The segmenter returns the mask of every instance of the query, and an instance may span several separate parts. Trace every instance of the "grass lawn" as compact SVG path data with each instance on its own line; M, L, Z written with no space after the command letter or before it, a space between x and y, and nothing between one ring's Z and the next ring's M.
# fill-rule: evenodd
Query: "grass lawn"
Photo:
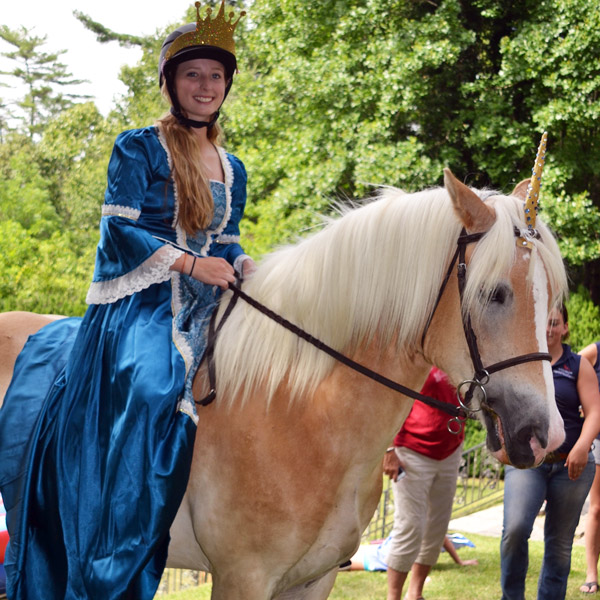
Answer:
M479 566L458 567L445 552L441 554L437 565L433 568L424 590L426 600L497 600L501 597L499 581L499 539L469 533L465 535L476 544L476 548L460 548L459 553L462 558L478 558ZM335 587L330 596L330 600L384 600L386 595L386 573L348 572L340 572L337 578ZM585 578L585 564L584 547L576 544L573 549L572 564L566 600L582 600L583 596L578 590ZM536 595L537 583L543 552L543 542L530 542L530 563L526 587L527 597L533 599ZM161 600L210 600L210 584L205 584L199 587L180 592L157 596Z

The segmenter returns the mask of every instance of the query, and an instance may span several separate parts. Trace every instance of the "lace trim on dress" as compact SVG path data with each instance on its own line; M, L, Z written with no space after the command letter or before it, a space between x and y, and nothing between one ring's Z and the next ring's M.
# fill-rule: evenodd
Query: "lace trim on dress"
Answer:
M239 243L240 241L240 236L226 234L224 235L219 235L219 237L214 241L219 244L224 244Z
M173 342L178 350L184 361L186 374L185 381L189 377L189 372L194 360L194 352L187 339L176 326L176 320L174 317L172 329ZM178 315L182 307L181 298L181 280L182 276L179 272L173 271L171 273L172 299L172 311L173 315ZM191 417L195 424L199 423L194 403L182 393L177 406L177 410Z
M141 211L132 207L123 206L119 205L107 204L103 204L101 212L102 216L116 216L128 218L137 221L141 213Z
M242 274L242 265L245 260L250 258L249 256L245 254L240 254L234 261L233 265L234 269L237 273Z
M159 126L156 127L159 141L164 150L166 154L168 165L171 174L173 170L172 160L166 139ZM173 180L174 208L174 214L172 223L172 227L174 228L178 218L179 206L177 188ZM178 229L178 244L184 246L183 242L179 238L179 227Z
M86 299L87 304L108 304L145 289L156 283L167 281L171 276L170 266L184 253L168 244L161 247L135 269L124 275L111 280L91 283Z

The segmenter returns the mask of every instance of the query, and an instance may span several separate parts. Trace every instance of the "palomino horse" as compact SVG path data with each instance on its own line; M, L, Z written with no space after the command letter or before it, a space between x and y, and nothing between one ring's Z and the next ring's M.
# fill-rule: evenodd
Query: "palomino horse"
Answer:
M337 567L353 554L379 500L382 480L381 457L409 412L413 401L332 359L244 302L239 301L220 331L215 350L217 398L212 404L200 408L194 459L188 488L171 531L169 566L212 571L214 600L290 598L326 599L334 583ZM538 223L539 239L530 239L534 248L516 247L515 236L523 233L523 183L509 196L472 191L446 171L445 187L408 195L386 188L378 200L350 211L301 243L280 250L267 257L244 287L245 292L335 349L413 390L420 389L432 363L446 371L455 384L471 378L474 368L463 328L463 315L471 322L484 366L519 356L546 351L545 329L548 307L566 292L566 279L557 245L544 223ZM509 366L490 375L483 404L489 444L499 459L523 468L533 466L562 442L564 432L555 404L550 362L538 360ZM3 382L9 379L15 357L27 334L39 329L45 319L22 314L4 315L0 330L13 346L0 348ZM449 269L461 228L470 233L486 233L466 247L467 281L462 295L454 277L443 287L444 273ZM197 398L208 391L204 365L197 376Z

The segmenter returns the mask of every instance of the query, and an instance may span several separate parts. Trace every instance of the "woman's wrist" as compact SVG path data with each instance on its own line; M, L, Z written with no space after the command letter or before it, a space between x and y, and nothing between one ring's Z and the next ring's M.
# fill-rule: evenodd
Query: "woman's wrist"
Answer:
M190 277L193 276L193 273L196 262L196 256L194 256L193 255L192 260L189 273L188 274Z
M179 265L179 272L184 275L191 276L193 275L197 257L191 255L187 254L183 254L181 261Z

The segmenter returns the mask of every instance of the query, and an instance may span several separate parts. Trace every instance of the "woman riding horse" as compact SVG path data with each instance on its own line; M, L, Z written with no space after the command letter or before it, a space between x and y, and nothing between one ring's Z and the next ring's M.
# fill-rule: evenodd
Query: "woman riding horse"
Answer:
M43 329L23 350L0 420L0 438L12 441L3 447L1 482L12 535L6 562L10 598L18 600L36 597L54 598L153 599L167 557L168 533L186 487L196 429L196 417L191 390L192 379L204 350L205 325L219 298L218 290L235 281L234 271L247 274L255 266L239 245L239 226L246 200L246 172L240 160L218 147L221 131L217 121L222 104L231 87L236 66L233 32L239 20L227 19L223 2L216 18L201 18L197 4L197 22L176 29L164 40L159 59L160 89L171 105L170 112L150 127L123 132L116 140L110 162L94 276L86 299L90 305L83 320L59 320ZM21 425L22 397L29 407L43 407L41 420ZM5 455L29 444L30 433L34 440L24 462L16 462ZM72 351L60 363L45 361L52 349L59 351L72 343ZM31 380L39 382L35 399L29 387ZM49 396L41 381L51 385Z

